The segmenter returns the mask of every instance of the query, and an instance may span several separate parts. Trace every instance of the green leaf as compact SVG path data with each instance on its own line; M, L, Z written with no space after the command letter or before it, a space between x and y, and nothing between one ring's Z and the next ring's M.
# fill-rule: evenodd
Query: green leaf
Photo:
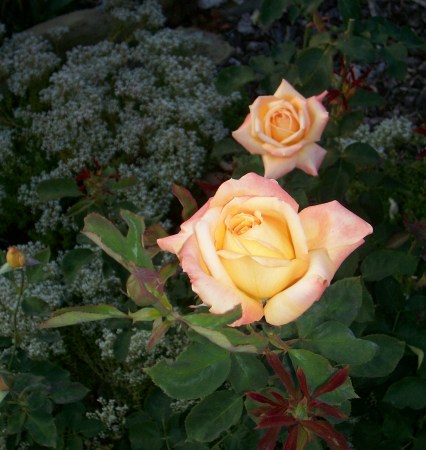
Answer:
M84 398L89 391L90 390L80 383L76 382L66 381L61 381L56 383L52 384L52 390L50 396L56 404L65 404L75 402Z
M257 77L253 69L248 66L233 66L227 67L221 70L218 74L216 78L216 87L219 92L223 95L228 95L243 88L245 84L254 81Z
M300 368L305 372L309 387L314 389L326 382L335 371L332 367L327 359L310 351L304 350L299 350L291 349L288 353L295 369ZM328 403L337 405L342 403L347 400L358 397L353 389L350 379L348 378L342 386L331 392L325 394L319 397L322 400Z
M357 19L361 17L361 8L359 0L338 0L338 8L342 17L344 24L348 23L349 19Z
M341 364L363 364L371 360L376 353L378 347L375 343L362 339L356 338L351 330L342 323L330 321L323 323L314 329L304 341L305 345L316 351L320 352L324 356Z
M302 91L305 96L318 95L328 88L330 84L333 71L333 67L331 55L328 50L323 50L317 47L311 47L299 51L297 55L296 64L302 85Z
M280 19L287 8L288 0L262 0L259 11L259 17L258 17L260 25L267 28L276 20Z
M44 280L50 276L44 269L46 264L50 258L50 248L45 248L41 250L34 254L33 259L39 263L32 265L27 265L25 268L25 272L27 276L29 283L36 283Z
M401 251L390 249L380 249L369 254L364 260L361 266L361 271L363 276L366 281L377 281L392 275L413 275L417 269L418 259L416 256Z
M382 159L375 149L369 145L364 143L355 142L346 147L344 151L343 158L357 167L360 166L365 167L374 166L378 166L382 161Z
M162 450L164 441L162 432L159 424L153 420L143 411L139 411L129 416L126 421L126 426L129 430L129 437L132 450Z
M201 442L210 442L217 438L220 434L228 429L239 421L243 408L243 402L241 398L230 391L219 391L210 395L204 399L194 407L192 408L185 421L185 426L188 437L193 440Z
M391 404L398 409L402 409L407 407L418 410L422 409L426 407L426 379L424 379L413 377L406 377L392 384L388 389L383 399L383 401Z
M373 299L369 292L365 286L363 286L362 304L359 310L355 321L361 323L370 322L374 320L375 311L375 307Z
M96 255L92 250L85 248L78 248L67 252L64 257L62 261L62 268L65 280L67 284L71 284L74 280L82 268L93 260Z
M319 193L321 201L326 202L335 200L342 201L346 194L349 186L350 179L348 173L340 167L331 167L325 171L322 177L321 182Z
M341 51L344 55L354 61L358 62L373 63L375 60L376 54L373 46L369 40L365 38L357 36L352 35L343 40L336 40L336 48Z
M348 326L354 321L362 304L363 292L362 284L359 277L355 277L337 281L327 289L319 301L313 304L311 308L302 315L296 322L299 336L304 337L310 333L321 323L334 320Z
M132 329L128 329L126 330L122 330L117 336L115 340L113 345L113 349L115 360L121 363L125 362L127 357L130 344L132 335Z
M39 326L39 329L60 327L82 323L114 318L129 318L129 316L112 306L104 304L105 305L91 305L63 308L55 311L51 317Z
M145 371L149 374L155 384L159 386L166 394L173 398L185 400L203 397L210 394L214 391L224 382L228 375L231 363L229 353L221 348L206 340L202 343L197 342L192 344L178 356L174 362L161 361Z
M9 391L5 391L4 390L0 391L0 404L1 404L5 397L8 395Z
M378 345L378 350L372 359L368 362L361 365L353 365L350 372L351 376L366 377L383 377L388 375L393 371L404 354L405 348L405 343L393 337L379 334L364 336L363 338Z
M161 314L157 309L153 308L149 308L147 307L145 308L140 309L134 313L130 312L129 311L128 316L132 318L133 322L144 321L153 321L163 316Z
M121 210L120 214L129 227L127 236L125 238L120 232L112 223L102 216L96 213L89 214L85 219L85 225L82 233L98 245L110 256L130 271L135 265L140 267L153 268L152 262L148 256L143 246L142 238L145 227L143 219L137 215L127 210Z
M212 329L219 329L226 325L230 324L241 318L241 306L239 305L230 311L224 314L198 313L191 314L184 317L185 321L189 326L194 325L200 327Z
M46 302L41 299L37 297L24 297L22 304L22 309L25 314L32 315L44 315L51 311L50 306Z
M356 91L354 95L349 99L348 103L351 108L355 108L359 107L368 108L385 105L385 99L379 94L375 92L359 88Z
M231 370L228 378L234 390L239 393L254 390L258 390L264 387L267 383L269 376L269 374L263 363L254 355L238 353L231 354Z
M13 270L13 269L8 263L4 263L0 268L0 275L7 273Z
M181 204L183 208L181 215L183 220L186 221L198 210L198 206L196 201L189 190L183 187L173 183L172 188L172 192L174 196L178 199Z
M56 200L60 199L64 197L79 197L83 194L79 191L78 186L75 180L71 178L57 178L43 181L39 183L36 189L38 195L41 201L45 201Z
M55 423L53 418L50 414L42 413L35 413L28 415L25 426L29 433L36 443L46 447L56 447L57 432Z

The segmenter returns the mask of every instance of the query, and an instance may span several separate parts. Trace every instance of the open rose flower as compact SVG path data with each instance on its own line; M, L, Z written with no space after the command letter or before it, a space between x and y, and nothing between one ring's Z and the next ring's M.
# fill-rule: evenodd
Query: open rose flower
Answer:
M283 80L273 96L259 96L250 107L250 112L241 127L232 133L233 137L252 154L258 154L262 155L266 178L278 178L291 171L296 167L311 175L316 175L326 153L324 149L315 143L320 139L328 120L328 114L321 102L326 93L306 99L291 86L287 81Z
M188 220L183 223L180 233L157 240L159 247L179 256L183 270L189 275L193 290L210 309L211 313L222 314L232 309L237 305L242 305L242 316L233 326L251 323L264 317L271 325L282 325L294 320L318 300L345 258L364 242L363 238L372 232L372 227L336 201L306 208L298 214L298 204L275 181L250 173L238 180L231 179L223 183L212 198Z

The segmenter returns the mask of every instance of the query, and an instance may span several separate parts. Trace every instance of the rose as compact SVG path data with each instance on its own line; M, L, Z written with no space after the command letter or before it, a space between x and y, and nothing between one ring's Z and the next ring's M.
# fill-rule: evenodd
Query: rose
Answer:
M180 233L157 240L159 247L179 256L183 270L189 275L193 291L198 294L204 304L211 306L210 312L220 314L229 311L237 305L242 305L242 318L232 325L245 324L262 319L263 314L268 324L281 325L294 320L318 300L345 258L364 242L363 238L372 232L372 226L335 201L306 208L298 214L298 204L275 181L250 173L238 180L231 179L223 183L212 198L188 220L182 224Z
M309 174L316 175L326 153L324 149L315 143L319 140L328 120L328 114L321 101L327 92L307 99L299 93L284 79L273 96L259 96L250 107L250 112L241 126L232 133L233 137L251 153L262 155L266 178L277 178L284 175L297 167Z
M267 322L274 325L282 325L294 320L318 300L345 258L364 242L363 238L372 232L372 226L352 213L336 201L306 208L298 214L298 205L276 182L251 173L238 180L231 179L223 183L212 198L188 220L182 224L180 233L157 240L159 247L179 256L183 270L189 275L193 291L198 294L204 304L211 306L210 312L218 314L225 313L238 305L242 305L242 317L232 325L246 324L261 319L264 314Z

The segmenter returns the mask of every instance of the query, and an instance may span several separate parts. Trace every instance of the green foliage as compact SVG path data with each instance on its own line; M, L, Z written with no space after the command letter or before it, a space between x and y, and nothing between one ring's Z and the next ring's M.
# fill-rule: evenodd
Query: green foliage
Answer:
M157 450L177 449L190 450L254 450L263 436L252 419L253 403L244 395L281 390L285 402L291 397L291 384L306 384L311 396L341 371L351 374L340 386L319 396L319 401L345 412L333 419L355 448L365 450L424 449L426 437L422 430L426 393L426 347L424 279L424 159L418 151L425 146L421 136L414 135L411 124L398 119L369 128L362 125L367 114L372 117L388 108L386 92L366 82L369 68L385 67L384 84L392 77L401 83L408 72L410 55L425 49L424 41L407 27L399 27L381 17L367 17L360 0L338 0L339 18L322 18L322 0L262 0L252 17L270 47L267 52L251 55L246 64L220 67L215 82L217 90L179 82L199 70L211 80L206 67L199 68L181 40L166 33L151 41L160 57L165 46L173 46L173 60L183 58L183 67L169 64L161 76L150 67L151 60L132 59L139 49L136 37L128 44L105 43L93 50L108 70L89 86L87 97L99 88L112 96L98 97L109 106L100 108L100 123L106 127L105 136L88 120L75 132L93 140L78 165L77 149L86 139L72 141L56 153L45 148L55 142L34 137L28 125L41 127L40 117L58 110L41 99L64 86L47 81L59 61L53 57L50 68L18 94L6 83L0 99L3 161L0 178L2 214L6 242L17 228L25 231L22 240L38 235L50 248L28 245L27 264L15 270L0 256L0 318L4 326L0 333L0 448L71 449L95 448ZM271 95L284 77L308 98L329 91L324 101L331 117L321 143L328 153L317 178L296 170L277 181L303 207L336 199L373 225L374 234L345 260L321 298L293 323L277 328L261 321L242 328L231 325L241 317L241 307L216 316L200 306L186 278L177 269L178 263L160 255L156 240L168 234L157 222L172 232L195 213L206 197L179 185L190 186L202 173L200 168L208 153L211 172L198 184L208 196L228 176L237 178L250 171L264 173L260 156L249 155L221 130L213 112L194 120L186 115L193 103L180 103L185 92L194 100L200 91L207 110L218 109L219 93L230 98L239 90L239 102L225 114L225 126L231 131L241 124L255 95ZM59 212L64 229L35 234L32 223L47 210ZM29 188L37 194L39 203L32 216L16 203L16 192ZM154 110L164 122L161 139L151 132L158 122L140 122L142 109ZM289 374L287 385L265 361L271 353L278 354ZM94 57L83 48L64 58L84 75L84 60ZM161 102L144 89L149 79L159 91L175 85L177 99L162 95ZM300 34L273 43L275 30L285 23ZM50 1L43 18L65 11L72 1ZM172 190L184 209L168 209L164 192ZM116 168L140 162L138 175L121 176ZM150 200L160 206L142 218L139 213ZM116 142L122 146L112 159L106 156ZM314 450L324 448L317 439L303 448ZM89 157L104 157L105 166L85 160ZM277 437L280 449L288 435L284 432ZM91 112L82 107L73 118ZM129 91L142 87L140 98ZM161 159L172 163L164 171ZM400 209L391 211L391 198ZM298 404L297 415L307 412ZM122 88L123 96L111 94ZM71 153L76 159L67 167Z

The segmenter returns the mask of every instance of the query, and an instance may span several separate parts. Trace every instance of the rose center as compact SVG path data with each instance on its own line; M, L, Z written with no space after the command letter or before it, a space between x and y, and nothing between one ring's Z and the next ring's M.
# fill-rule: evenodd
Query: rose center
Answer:
M298 127L298 123L294 118L290 111L283 109L274 112L272 116L271 121L272 125L278 128L288 131L293 132L297 131Z
M262 223L260 211L255 211L254 214L248 213L239 213L231 217L229 222L228 227L232 233L237 235L241 235L245 233L253 227Z

